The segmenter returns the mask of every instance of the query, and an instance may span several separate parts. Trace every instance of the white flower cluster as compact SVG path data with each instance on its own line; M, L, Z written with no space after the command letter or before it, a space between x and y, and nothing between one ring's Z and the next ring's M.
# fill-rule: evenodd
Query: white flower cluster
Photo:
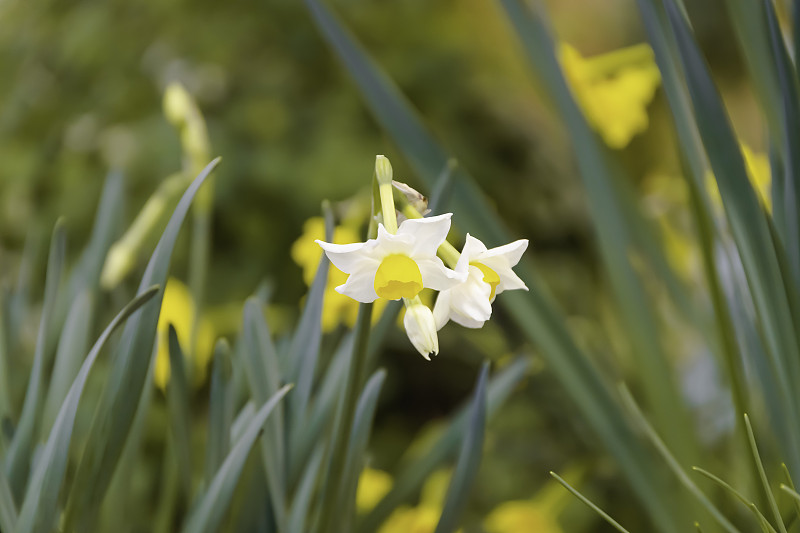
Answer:
M377 238L360 243L338 244L316 241L323 249L334 266L349 275L346 283L335 288L338 292L363 303L369 303L381 298L392 300L403 299L406 305L404 325L412 344L427 359L439 352L437 332L450 320L468 328L480 328L491 317L492 309L491 305L497 295L506 290L527 289L524 282L511 270L519 261L528 244L525 238L500 247L489 249L479 240L467 233L465 244L452 270L436 254L445 243L451 224L451 213L425 218L406 219L397 227L395 219L394 204L391 198L391 167L389 167L388 198L383 204L384 222L378 225ZM424 287L439 291L433 312L421 302L418 295ZM388 165L388 160L379 156L379 164ZM386 185L387 177L383 176L381 187ZM378 177L381 182L381 173L378 169Z

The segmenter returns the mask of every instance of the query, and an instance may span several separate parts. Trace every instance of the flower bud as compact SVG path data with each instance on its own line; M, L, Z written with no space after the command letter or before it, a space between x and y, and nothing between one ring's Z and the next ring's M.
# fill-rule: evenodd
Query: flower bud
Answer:
M375 171L376 177L379 185L387 185L391 186L393 177L393 170L390 161L384 155L376 155Z
M430 360L430 355L437 355L439 351L437 330L432 311L417 297L410 300L404 300L406 304L406 311L404 319L404 326L408 336L413 345L425 359Z

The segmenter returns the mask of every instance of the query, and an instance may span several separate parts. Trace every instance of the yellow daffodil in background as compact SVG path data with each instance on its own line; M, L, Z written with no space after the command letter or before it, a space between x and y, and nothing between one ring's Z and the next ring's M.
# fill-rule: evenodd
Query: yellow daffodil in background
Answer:
M530 499L504 502L491 511L484 522L484 527L488 533L563 533L564 531L560 525L557 518L568 504L573 500L573 496L555 480L551 479ZM582 468L571 467L563 477L574 485L581 476Z
M740 147L744 158L749 179L760 200L766 208L768 212L772 212L771 185L771 171L768 157L764 154L759 152L755 152L747 145L741 143ZM713 175L709 172L706 178L710 198L715 207L721 209L722 203L718 187Z
M189 365L187 369L191 376L194 383L199 384L205 380L207 365L212 354L215 337L212 325L207 319L201 317L198 326L197 336L193 353L190 353L191 347L191 332L196 310L189 290L183 283L173 278L169 278L166 286L157 328L157 336L158 348L155 365L154 378L156 384L160 389L165 389L170 377L170 368L168 330L170 323L175 328L178 340Z
M323 332L330 332L341 324L350 327L354 326L358 311L358 302L335 291L335 287L346 283L348 276L331 263L323 298L322 327ZM320 217L314 217L307 220L303 227L303 234L296 240L291 249L291 257L302 268L304 281L310 288L318 267L322 251L315 241L325 238L324 218ZM339 244L353 243L360 239L357 230L341 224L334 229L333 242Z
M356 507L359 514L363 514L368 512L374 508L378 503L391 489L393 484L393 480L390 474L380 470L369 468L365 468L359 478L356 496Z
M652 49L646 44L636 45L586 59L574 48L567 44L561 44L560 59L565 76L579 105L583 110L589 123L596 129L611 148L620 149L628 145L633 136L646 130L649 123L646 107L651 101L660 82L660 74L654 60Z
M433 533L440 518L450 478L452 473L447 470L439 470L430 475L422 489L419 505L414 507L408 506L399 506L379 529L377 533Z

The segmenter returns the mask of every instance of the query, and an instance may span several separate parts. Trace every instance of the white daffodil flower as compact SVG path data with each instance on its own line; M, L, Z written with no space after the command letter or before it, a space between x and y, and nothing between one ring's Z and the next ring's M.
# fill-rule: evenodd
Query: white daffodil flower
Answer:
M528 290L523 281L511 270L517 264L528 245L528 240L522 239L506 245L489 249L479 240L467 234L465 244L455 268L455 272L468 276L463 283L439 293L433 312L437 330L442 328L450 319L467 328L480 328L490 318L492 310L491 305L497 295L506 290L521 289Z
M438 290L446 290L466 280L466 273L457 273L445 267L443 262L436 255L437 249L445 240L450 227L451 212L428 218L406 220L401 223L395 235L387 231L383 224L379 224L377 239L371 239L366 242L340 245L317 240L332 263L340 270L350 275L345 284L336 287L336 291L363 303L370 303L380 297L390 300L409 299L416 297L423 287Z
M434 318L430 309L421 302L419 298L407 301L405 316L403 321L408 337L414 346L425 359L430 360L430 355L438 355L439 350L437 330Z

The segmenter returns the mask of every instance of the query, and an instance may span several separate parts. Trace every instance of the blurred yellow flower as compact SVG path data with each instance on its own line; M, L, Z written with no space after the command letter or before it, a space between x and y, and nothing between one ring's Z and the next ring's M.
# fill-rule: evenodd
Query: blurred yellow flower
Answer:
M192 327L196 310L190 293L187 287L177 279L169 278L166 285L157 327L157 341L158 345L154 373L154 379L157 386L161 389L165 389L170 377L170 368L168 330L170 323L175 328L178 340L184 354L191 366L187 370L195 384L200 384L205 380L207 365L212 354L215 336L212 324L205 318L201 316L198 326L197 336L193 354L189 353L190 348Z
M530 499L509 501L500 504L488 515L484 522L484 527L488 533L560 533L564 531L559 524L557 518L574 496L552 478ZM576 483L582 476L583 468L576 466L571 466L563 476L572 484Z
M589 123L598 131L610 148L621 149L628 145L633 136L646 130L649 123L646 107L651 101L660 82L660 74L654 60L652 49L647 44L640 44L585 59L573 46L562 44L560 50L560 59L564 73L577 101L583 110Z
M323 333L332 331L341 324L351 328L355 325L359 306L358 302L349 297L337 292L335 288L346 283L349 276L330 263L329 271L323 298L322 325ZM324 218L320 217L312 217L304 223L302 235L293 243L290 253L292 258L302 269L304 282L310 287L316 273L323 250L316 244L316 240L325 238ZM335 226L332 242L336 244L347 244L361 241L356 229L345 225ZM375 304L373 314L374 318L378 317L386 303L379 300Z
M742 144L740 146L745 161L746 169L750 181L760 200L764 205L770 214L772 211L771 188L771 171L768 158L765 154L758 152L754 152L748 145ZM722 208L722 202L717 184L713 175L709 172L706 178L707 186L712 203L718 208Z
M434 533L442 512L444 500L452 473L447 470L439 470L430 475L422 489L419 505L414 507L404 506L397 507L384 524L379 528L378 533Z
M387 473L383 471L369 468L365 468L359 478L356 496L356 506L359 513L366 513L373 509L377 504L390 490L393 484L392 477Z

